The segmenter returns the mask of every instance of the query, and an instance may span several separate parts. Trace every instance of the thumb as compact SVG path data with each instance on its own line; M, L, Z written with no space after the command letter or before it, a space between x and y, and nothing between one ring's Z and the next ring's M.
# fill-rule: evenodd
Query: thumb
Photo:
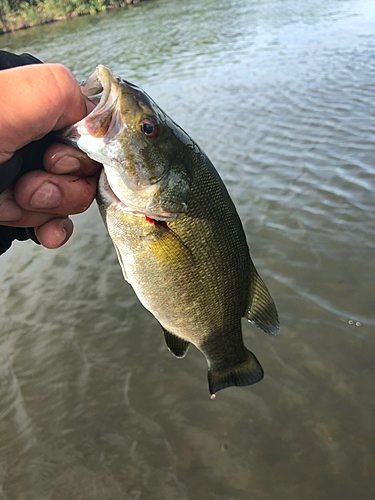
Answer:
M87 114L85 102L78 83L70 71L65 67L59 64L46 64L42 65L29 65L0 71L0 86L2 90L0 98L1 107L0 130L0 164L10 158L14 152L32 141L40 139L53 130L57 130L81 120Z

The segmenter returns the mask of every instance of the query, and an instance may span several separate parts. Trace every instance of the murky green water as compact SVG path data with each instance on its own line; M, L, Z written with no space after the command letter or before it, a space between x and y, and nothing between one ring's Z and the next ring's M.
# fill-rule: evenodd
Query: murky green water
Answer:
M57 251L48 251L29 243L17 243L0 260L0 498L4 500L89 500L93 499L160 500L369 500L375 497L375 383L375 305L374 301L375 237L375 3L370 1L215 0L158 0L133 8L46 26L0 37L0 48L20 53L27 51L47 62L63 62L82 80L101 62L118 74L141 86L203 147L221 174L241 215L254 261L277 303L282 327L279 336L272 338L244 322L245 343L260 359L267 375L259 385L222 391L213 402L208 397L205 359L193 348L184 360L177 360L167 351L158 323L142 307L122 276L112 245L95 207L74 219L76 230L69 244Z

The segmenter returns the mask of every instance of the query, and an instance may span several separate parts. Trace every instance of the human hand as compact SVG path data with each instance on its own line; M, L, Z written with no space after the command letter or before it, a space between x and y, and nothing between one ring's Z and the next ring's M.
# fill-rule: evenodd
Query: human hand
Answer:
M97 174L102 166L87 157L84 153L66 145L56 143L49 147L44 155L43 162L44 170L34 170L22 176L14 186L5 190L0 196L0 225L18 227L34 227L36 235L41 244L47 248L56 248L64 244L72 234L73 224L68 215L80 213L89 207L95 196L97 184ZM40 139L51 131L61 129L82 119L92 109L88 109L77 82L71 73L64 66L52 64L31 65L0 71L1 105L0 132L0 164L8 160L18 150L29 143Z

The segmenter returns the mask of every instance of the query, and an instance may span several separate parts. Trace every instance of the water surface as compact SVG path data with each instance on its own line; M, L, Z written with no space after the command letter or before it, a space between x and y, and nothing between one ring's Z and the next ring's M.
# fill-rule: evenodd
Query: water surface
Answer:
M260 385L221 391L214 402L208 398L205 359L193 348L185 359L177 360L167 351L159 325L141 305L122 277L115 252L94 204L87 213L74 217L76 229L71 241L58 251L49 251L30 243L16 243L0 260L0 498L6 500L40 499L213 500L369 500L374 498L375 364L374 346L375 194L375 4L370 1L229 0L225 2L157 0L132 8L39 27L0 37L0 48L20 53L29 52L47 62L65 63L80 81L89 76L100 62L143 88L202 146L220 172L240 213L255 264L268 285L278 307L282 327L279 336L269 337L244 321L244 340L261 362L266 374Z

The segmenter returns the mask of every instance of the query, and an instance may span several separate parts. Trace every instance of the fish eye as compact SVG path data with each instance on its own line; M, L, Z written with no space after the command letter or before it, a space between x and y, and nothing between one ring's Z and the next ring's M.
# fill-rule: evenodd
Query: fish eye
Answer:
M140 122L140 128L143 133L148 137L154 138L155 137L159 134L159 129L157 125L150 120L149 119L145 119Z

